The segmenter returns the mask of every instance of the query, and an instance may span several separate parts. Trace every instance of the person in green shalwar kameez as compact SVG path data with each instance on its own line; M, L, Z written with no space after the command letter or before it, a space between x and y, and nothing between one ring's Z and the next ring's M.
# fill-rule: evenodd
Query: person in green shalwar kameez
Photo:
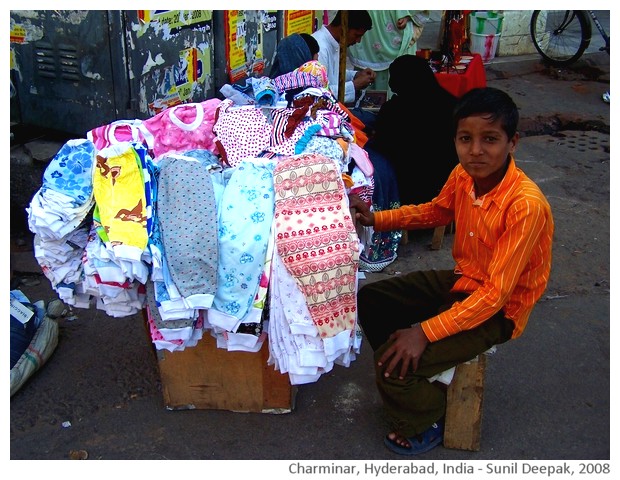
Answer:
M371 68L377 73L372 90L384 90L388 92L388 98L392 96L388 84L388 67L394 59L405 54L415 55L417 47L417 40L421 35L425 22L428 21L429 11L383 10L367 10L372 19L373 28L366 32L359 43L348 48L348 52L352 61L356 68Z

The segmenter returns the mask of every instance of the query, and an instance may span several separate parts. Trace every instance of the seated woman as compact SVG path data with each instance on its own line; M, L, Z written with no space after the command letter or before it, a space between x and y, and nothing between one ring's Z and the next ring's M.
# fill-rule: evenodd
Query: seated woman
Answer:
M457 98L440 86L427 60L413 55L403 55L394 59L389 68L389 83L394 96L383 104L378 115L372 147L386 157L394 169L400 197L401 204L416 204L428 202L438 194L451 171L458 163L452 132L453 128L451 117Z
M366 143L365 148L375 169L372 207L374 211L386 210L407 204L417 204L429 201L439 192L451 171L458 163L452 132L451 114L458 99L441 87L427 61L413 55L403 55L394 59L389 68L389 85L394 94L381 108L377 117L374 136ZM360 270L380 272L397 258L397 251L402 235L400 231L374 232L364 241L365 247L360 257Z

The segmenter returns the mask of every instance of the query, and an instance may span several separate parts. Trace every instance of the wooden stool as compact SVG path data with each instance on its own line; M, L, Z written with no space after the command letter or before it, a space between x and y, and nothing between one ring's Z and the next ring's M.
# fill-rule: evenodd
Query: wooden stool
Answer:
M486 354L482 354L468 362L457 365L455 373L447 391L447 403L443 446L447 448L475 451L480 450L480 444L484 379L486 364Z

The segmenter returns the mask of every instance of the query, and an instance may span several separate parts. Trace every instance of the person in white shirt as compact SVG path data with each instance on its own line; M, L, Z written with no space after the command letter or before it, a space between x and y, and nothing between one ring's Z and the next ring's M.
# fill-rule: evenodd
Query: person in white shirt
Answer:
M320 45L318 61L326 67L328 76L330 89L336 98L338 98L339 86L340 58L340 41L343 30L341 22L341 10L336 15L328 25L324 25L312 35ZM374 114L354 108L356 101L367 87L374 82L376 74L370 67L362 70L355 70L349 57L347 63L345 87L343 102L352 112L356 116L369 127L374 123ZM351 46L360 42L364 34L372 28L372 19L367 10L349 10L348 14L347 35L346 45Z

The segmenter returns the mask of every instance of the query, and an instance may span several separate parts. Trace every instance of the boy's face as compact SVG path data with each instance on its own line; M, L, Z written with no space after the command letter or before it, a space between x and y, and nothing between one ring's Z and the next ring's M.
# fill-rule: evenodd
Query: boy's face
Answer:
M501 120L490 121L488 114L479 114L459 120L455 137L455 144L460 164L473 179L476 185L477 195L484 195L500 182L504 175L508 155L515 151L518 140L518 132L513 138L509 138L501 125Z

